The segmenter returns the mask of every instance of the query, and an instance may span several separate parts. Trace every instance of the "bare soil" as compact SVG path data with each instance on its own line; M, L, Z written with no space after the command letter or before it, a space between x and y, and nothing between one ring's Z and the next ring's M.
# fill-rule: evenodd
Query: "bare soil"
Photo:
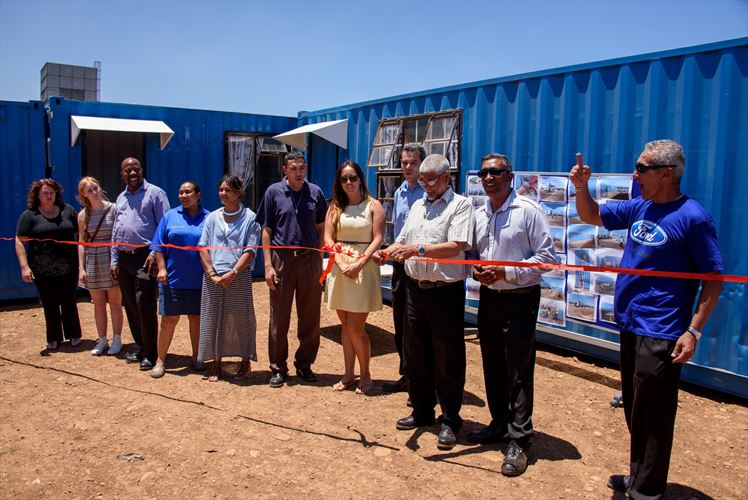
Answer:
M610 474L627 472L628 437L622 411L608 405L620 382L616 368L584 360L567 353L543 348L538 352L534 419L537 437L530 453L530 466L524 475L510 480L499 473L504 445L474 446L465 441L466 433L488 422L478 341L467 336L468 373L462 416L466 423L457 446L447 453L436 449L436 426L407 432L395 430L395 420L409 414L405 394L383 394L380 389L372 398L330 389L340 377L343 360L337 316L323 308L321 349L315 366L319 383L302 385L293 375L282 389L269 388L266 350L268 297L264 283L255 283L259 362L253 364L251 378L242 382L208 382L188 368L190 348L185 319L177 328L165 378L155 379L119 358L90 356L96 336L91 303L79 303L86 341L75 351L65 343L59 352L42 355L44 319L38 306L12 306L0 310L0 495L5 498L171 498L183 496L201 498L615 498L605 483ZM744 402L691 387L681 390L668 498L748 498L748 409ZM392 340L391 310L387 307L371 315L367 328L372 341L372 371L377 384L397 378L397 359ZM142 460L116 458L134 451Z

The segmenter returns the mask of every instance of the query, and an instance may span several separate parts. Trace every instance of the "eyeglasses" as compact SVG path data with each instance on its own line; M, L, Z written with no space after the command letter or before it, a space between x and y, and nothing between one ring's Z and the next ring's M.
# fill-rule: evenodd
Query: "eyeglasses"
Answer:
M648 165L640 163L636 163L635 168L636 172L643 174L650 170L664 168L675 168L677 165Z
M423 187L434 187L437 183L443 174L440 174L434 179L430 181L425 180L422 176L418 178L418 183Z
M355 175L345 175L340 177L341 183L345 184L345 183L349 182L354 183L358 181L359 177L358 176L354 174Z
M483 169L479 170L477 174L481 179L486 178L489 174L493 177L498 177L507 174L511 173L511 170L492 167L493 168Z

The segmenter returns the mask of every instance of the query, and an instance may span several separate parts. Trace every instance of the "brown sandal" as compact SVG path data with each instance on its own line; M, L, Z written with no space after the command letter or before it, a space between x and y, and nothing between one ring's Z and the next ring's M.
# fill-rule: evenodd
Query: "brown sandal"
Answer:
M356 390L355 393L359 395L370 396L373 394L374 390L374 382L370 380L369 382L362 385L359 385Z

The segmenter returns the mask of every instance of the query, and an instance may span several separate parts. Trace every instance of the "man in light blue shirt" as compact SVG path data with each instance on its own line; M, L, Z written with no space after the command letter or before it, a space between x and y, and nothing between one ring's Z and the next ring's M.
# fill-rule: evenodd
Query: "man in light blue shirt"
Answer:
M401 186L395 191L392 215L392 220L394 224L394 236L395 240L400 235L411 208L416 201L424 197L425 191L418 181L420 164L426 156L425 149L420 144L410 143L405 145L401 151L400 162L403 175L405 179ZM394 340L400 360L399 370L400 378L394 382L387 382L383 384L383 389L388 392L401 392L407 390L407 379L404 374L403 337L405 324L405 312L406 276L403 263L394 261L391 281L393 318L395 333Z
M535 330L540 298L540 279L544 269L495 265L473 265L470 271L471 276L481 283L478 316L478 327L487 400L492 419L486 428L468 435L470 441L482 444L504 441L508 443L501 471L505 476L517 476L525 472L527 465L526 451L533 437L532 415L534 394ZM539 206L529 199L517 194L512 188L513 178L511 163L506 156L490 152L482 158L479 176L488 199L485 205L475 211L474 250L482 261L502 261L555 264L555 253L547 219Z
M140 369L146 371L152 369L157 357L157 290L155 276L157 270L154 253L149 248L156 230L161 219L170 208L166 193L160 188L145 181L140 161L135 158L126 158L121 165L121 176L127 188L118 196L115 207L115 218L112 234L111 269L111 276L119 282L128 323L134 340L140 347L140 351L127 354L128 363L140 361ZM118 243L127 243L135 246L115 245Z

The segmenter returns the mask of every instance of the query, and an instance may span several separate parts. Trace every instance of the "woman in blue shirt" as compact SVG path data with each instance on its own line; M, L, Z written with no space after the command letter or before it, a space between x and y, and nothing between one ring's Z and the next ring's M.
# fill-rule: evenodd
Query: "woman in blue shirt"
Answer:
M204 271L201 305L200 340L198 359L203 362L212 361L212 372L207 380L216 381L222 377L221 359L231 355L242 359L241 364L234 378L239 381L248 377L250 370L250 360L256 361L256 322L253 304L251 272L262 227L256 222L256 214L248 208L243 207L240 201L244 192L242 181L238 177L227 175L222 178L219 184L219 198L224 207L208 214L198 246L207 248L199 250Z
M161 320L157 344L158 359L150 373L153 378L163 377L165 370L165 362L175 329L181 315L188 315L193 361L191 367L196 371L205 370L205 365L197 360L199 340L201 284L199 251L165 247L162 244L192 247L197 245L203 230L204 223L209 212L200 206L200 187L195 181L186 181L181 184L178 195L181 206L168 211L161 220L152 241L151 250L154 251L158 268L157 280L159 284L159 313Z

